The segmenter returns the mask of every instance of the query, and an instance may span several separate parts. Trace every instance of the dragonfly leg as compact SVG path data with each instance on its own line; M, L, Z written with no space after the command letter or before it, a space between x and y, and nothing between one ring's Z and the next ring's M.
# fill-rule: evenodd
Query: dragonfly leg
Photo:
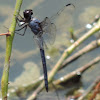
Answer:
M16 15L16 20L19 27L24 26L22 25L27 24L23 21L25 20L23 19L20 20ZM19 22L23 22L24 23L20 25Z
M24 36L27 28L27 25L26 25L21 28L17 30L16 31L15 29L15 33L20 35L23 36ZM22 34L16 32L17 31L19 31L23 29L24 28L25 28L24 31L24 33Z
M18 14L21 18L21 19L25 20L24 19L20 14Z
M20 29L15 30L15 33L20 35L19 35L24 36L27 28L27 26L28 24L25 23L24 18L19 14L18 16L16 16L16 21L17 21L19 27L22 27ZM16 31L20 31L20 30L24 29L24 33L22 34L16 32ZM19 22L24 22L20 25ZM21 17L21 19L18 18L19 15ZM25 28L25 29L24 28Z
M25 23L25 21L23 17L19 14L14 16L16 17L16 20L17 22L19 27L23 26ZM23 22L20 26L19 22ZM20 16L21 19L17 18Z
M26 27L27 25L24 26L14 31L19 31Z

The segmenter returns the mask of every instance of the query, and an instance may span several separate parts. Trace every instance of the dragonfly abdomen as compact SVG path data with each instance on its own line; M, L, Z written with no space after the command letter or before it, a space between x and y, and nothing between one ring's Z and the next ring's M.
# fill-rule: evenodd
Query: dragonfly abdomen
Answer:
M48 82L47 69L46 64L45 53L43 49L40 49L40 52L42 61L43 67L44 77L46 90L48 93Z

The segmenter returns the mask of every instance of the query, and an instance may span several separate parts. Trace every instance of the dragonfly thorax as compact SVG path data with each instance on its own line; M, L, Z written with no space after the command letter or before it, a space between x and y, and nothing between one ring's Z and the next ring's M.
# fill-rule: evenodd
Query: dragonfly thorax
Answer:
M30 27L32 32L36 35L37 35L41 34L42 30L40 24L40 20L36 19L37 18L32 18L29 24L29 28Z

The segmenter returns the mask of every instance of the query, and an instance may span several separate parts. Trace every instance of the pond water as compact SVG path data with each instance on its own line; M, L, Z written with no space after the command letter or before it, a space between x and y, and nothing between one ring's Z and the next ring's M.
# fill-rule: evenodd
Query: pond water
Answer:
M46 16L50 17L56 13L59 9L63 8L66 4L71 3L76 7L74 8L68 8L68 11L64 17L60 16L59 18L55 18L54 22L56 25L58 30L56 34L56 39L54 45L53 45L47 50L46 51L46 56L50 56L50 59L47 59L47 63L48 71L50 71L54 66L61 56L61 55L65 49L69 47L71 45L70 40L69 28L73 28L75 31L84 27L85 27L86 24L91 23L91 22L98 13L99 15L100 8L100 4L99 0L49 0L23 0L23 3L21 9L21 14L22 16L22 12L26 9L33 9L34 16L39 17L37 18L42 19L46 17ZM43 74L42 70L42 66L40 54L38 47L34 42L33 38L33 34L31 32L29 28L24 36L22 37L16 34L15 35L13 43L12 55L11 59L11 63L9 77L9 81L11 86L18 86L24 84L29 84L32 80L36 80L37 79ZM100 75L100 63L99 63L95 65L90 69L83 74L80 83L74 85L69 87L66 86L66 88L57 90L60 98L60 100L65 100L65 94L66 94L73 88L78 88L82 87L83 89L87 89L92 83L96 78L96 77ZM57 79L64 75L65 75L86 64L91 60L98 56L99 54L100 48L98 48L86 54L81 57L76 61L70 64L65 68L60 71L55 75L54 79ZM4 26L9 27L13 13L15 2L16 1L8 0L0 0L0 27ZM6 40L5 36L1 36L3 37L0 37L0 81L2 76L5 53L6 44ZM58 100L57 96L56 95L55 90L54 90L47 93L44 91L39 94L37 98L37 100ZM74 53L79 50L92 41L97 39L97 34L92 36L79 46L74 52ZM24 99L17 96L9 100L25 100L26 96ZM78 34L76 34L77 39L78 38L84 34L84 32L88 31L87 29L82 32ZM6 27L3 31L1 28L0 33L6 31L7 31Z

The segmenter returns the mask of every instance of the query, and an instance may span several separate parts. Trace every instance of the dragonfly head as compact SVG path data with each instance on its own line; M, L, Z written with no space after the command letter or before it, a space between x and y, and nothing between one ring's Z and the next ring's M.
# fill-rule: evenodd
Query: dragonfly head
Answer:
M28 9L24 11L23 14L25 19L30 21L33 14L33 11L30 9Z

